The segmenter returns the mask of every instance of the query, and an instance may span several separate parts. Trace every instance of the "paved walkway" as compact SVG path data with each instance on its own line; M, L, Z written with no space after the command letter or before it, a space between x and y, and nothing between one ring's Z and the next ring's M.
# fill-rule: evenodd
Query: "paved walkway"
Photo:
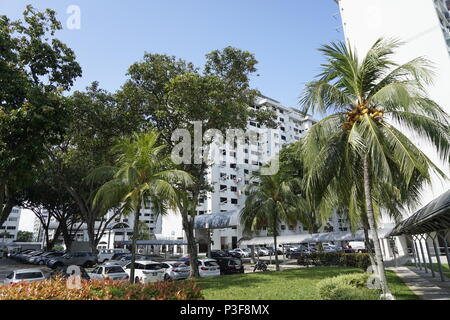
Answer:
M414 267L401 266L403 267L387 268L396 272L396 273L417 296L424 300L450 300L450 279L447 278L446 282L441 281L438 273L436 273L436 278L432 278L431 273L426 274L424 270L420 270Z

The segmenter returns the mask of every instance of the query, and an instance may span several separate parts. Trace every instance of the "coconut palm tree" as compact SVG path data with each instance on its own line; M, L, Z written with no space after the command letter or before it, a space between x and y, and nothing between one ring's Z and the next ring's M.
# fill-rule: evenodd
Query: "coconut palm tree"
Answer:
M145 133L135 134L130 138L125 139L115 146L113 151L116 155L116 161L115 166L103 167L93 170L87 178L91 182L106 181L97 191L93 200L95 205L100 205L105 211L120 204L123 214L134 212L134 221L131 256L130 282L136 282L134 266L136 251L136 243L139 233L139 217L142 205L151 205L156 214L164 214L168 208L175 209L178 201L176 186L185 186L192 183L191 176L186 172L175 169L170 157L163 152L165 146L157 144L159 135L156 131Z
M294 208L294 202L295 196L291 191L289 183L283 179L281 173L273 175L256 175L252 177L251 182L245 189L247 196L244 207L241 211L240 216L241 222L244 227L244 232L260 231L263 228L267 228L269 232L273 237L275 251L275 258L276 270L280 271L277 249L277 238L279 235L280 224L285 223L292 225L296 225L297 221L297 212Z
M329 198L338 197L343 201L347 201L349 212L364 212L373 241L375 258L383 294L387 296L389 292L385 276L377 229L377 214L383 206L391 206L386 196L387 191L382 189L387 186L398 191L399 198L411 199L411 194L419 192L422 185L430 183L432 171L443 177L444 173L401 131L405 129L421 137L434 146L439 156L447 162L450 150L449 117L434 101L428 98L425 87L432 83L433 72L430 61L420 57L401 65L391 61L395 50L401 44L398 40L378 39L362 60L350 46L340 42L324 46L320 50L325 56L326 62L322 66L322 72L315 81L307 84L300 101L305 111L318 111L329 115L312 127L307 134L301 151L308 171L308 193L316 202L325 201Z

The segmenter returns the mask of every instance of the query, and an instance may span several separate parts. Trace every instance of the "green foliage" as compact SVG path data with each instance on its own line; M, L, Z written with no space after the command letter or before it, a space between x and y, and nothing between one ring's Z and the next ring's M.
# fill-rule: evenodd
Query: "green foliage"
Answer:
M322 280L317 283L317 292L319 300L379 300L380 294L380 290L367 289L367 281L369 277L369 274L363 273L358 273L354 274L346 274Z
M103 281L93 280L89 281L83 280L79 289L67 289L67 279L56 278L56 279L30 283L24 282L0 287L0 300L202 300L203 298L201 291L194 282L188 281L175 281L144 284L131 284L125 281Z
M371 265L370 256L366 253L354 253L332 252L314 252L312 253L304 254L297 256L297 261L299 265L308 266L338 266L359 268L365 270Z
M16 242L32 242L33 238L33 234L32 232L24 231L18 231L17 236Z
M7 218L12 207L17 204L16 196L21 187L29 183L32 178L33 169L45 155L46 150L49 146L58 142L66 127L67 112L62 93L73 85L73 80L81 75L81 68L75 60L75 53L63 43L55 37L56 32L62 29L54 11L48 9L44 12L39 12L28 5L23 15L23 21L11 21L5 15L0 16L0 41L2 49L0 55L0 224Z

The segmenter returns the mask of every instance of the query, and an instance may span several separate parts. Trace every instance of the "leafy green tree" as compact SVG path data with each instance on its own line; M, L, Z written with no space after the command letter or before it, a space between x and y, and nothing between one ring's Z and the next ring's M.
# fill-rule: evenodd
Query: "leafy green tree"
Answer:
M430 62L423 58L417 58L399 66L391 60L395 50L399 45L398 41L381 39L376 41L363 59L359 58L352 48L343 43L334 43L323 47L321 51L325 56L326 62L322 67L322 72L315 81L307 84L301 102L306 110L318 111L332 113L311 128L306 135L305 142L301 148L308 174L308 192L310 197L318 202L327 201L335 196L340 199L340 203L346 202L350 217L354 215L365 216L372 236L376 262L384 295L389 293L385 275L377 229L377 215L384 206L389 205L383 186L397 189L400 199L406 195L416 192L423 183L430 183L431 170L442 176L446 175L410 140L397 127L406 128L422 137L435 147L441 158L448 162L450 148L448 115L434 102L427 97L425 85L431 83L432 77Z
M147 224L143 221L139 221L138 230L138 240L148 240L153 239L151 238L155 236L154 235L151 231Z
M17 236L17 238L15 242L32 242L33 238L33 234L32 232L24 231L18 231Z
M135 130L134 117L129 113L121 109L116 102L115 96L100 88L99 84L95 82L83 92L77 91L67 98L68 110L68 128L63 137L62 142L49 149L48 168L45 174L58 184L64 193L68 194L76 204L81 221L86 224L91 250L95 253L98 244L108 224L114 220L118 213L110 215L108 219L104 219L106 212L101 207L94 205L92 195L100 185L86 183L85 178L94 168L113 164L114 158L110 151L119 139L131 134Z
M124 109L136 116L135 124L138 129L149 125L159 131L162 142L167 145L169 153L179 141L172 140L172 135L176 129L186 129L194 137L194 121L202 122L202 130L217 129L224 134L227 128L246 129L248 120L252 119L263 124L274 125L272 111L251 109L258 91L250 89L249 76L255 72L257 62L253 54L230 47L214 51L206 55L206 62L202 72L192 64L172 56L145 53L143 60L130 66L128 73L129 78L117 96ZM187 239L192 274L198 277L197 262L197 247L194 235L194 218L197 214L197 201L212 189L205 176L209 166L204 160L200 165L191 159L191 163L184 163L180 168L193 176L195 182L185 190L189 193L189 197L181 197L179 203L183 226ZM191 153L203 160L203 154L192 146ZM205 141L204 146L208 145L209 141Z
M62 92L69 89L73 84L74 79L81 75L81 69L75 58L74 52L54 36L62 28L60 22L56 19L54 10L47 9L43 12L38 12L32 6L27 6L23 14L23 20L12 21L5 15L0 16L0 173L0 225L6 220L13 206L18 204L17 196L21 188L31 179L32 168L39 165L39 161L45 156L47 146L58 142L65 128L66 111L62 96Z
M134 211L134 225L133 230L130 281L136 282L134 265L136 252L136 242L139 237L139 215L143 204L150 205L157 214L164 214L168 208L177 209L177 188L191 184L192 180L189 174L181 170L175 169L170 157L164 154L165 145L158 145L159 134L153 131L147 133L135 134L130 138L125 139L113 148L116 158L115 166L102 167L93 170L88 177L88 181L107 181L97 190L93 204L107 210L120 205L122 214L128 214Z
M273 175L259 175L252 177L252 181L245 189L247 196L244 207L241 211L240 215L242 224L245 232L254 231L258 231L265 227L273 237L274 243L274 248L277 249L277 238L279 235L280 224L286 223L292 226L297 224L298 214L299 208L296 208L294 200L295 196L291 189L289 184L280 173ZM275 258L276 270L280 271L278 256L275 252Z

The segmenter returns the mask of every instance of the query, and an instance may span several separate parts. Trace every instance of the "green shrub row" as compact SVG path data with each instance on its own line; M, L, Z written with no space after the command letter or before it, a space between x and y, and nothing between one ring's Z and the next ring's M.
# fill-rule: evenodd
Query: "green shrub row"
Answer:
M0 300L203 300L203 296L200 290L193 281L174 281L143 284L132 284L126 281L105 281L93 280L89 281L83 280L79 289L69 289L67 285L67 280L59 278L31 283L27 282L23 282L15 284L0 286Z
M365 253L354 253L332 252L312 252L314 253L303 254L297 257L297 261L299 265L308 266L339 266L360 268L366 270L371 264L369 254Z
M354 274L347 274L321 280L317 285L317 291L318 299L323 300L380 300L380 291L375 289L369 289L367 286L367 281L370 275L366 273L356 273Z

